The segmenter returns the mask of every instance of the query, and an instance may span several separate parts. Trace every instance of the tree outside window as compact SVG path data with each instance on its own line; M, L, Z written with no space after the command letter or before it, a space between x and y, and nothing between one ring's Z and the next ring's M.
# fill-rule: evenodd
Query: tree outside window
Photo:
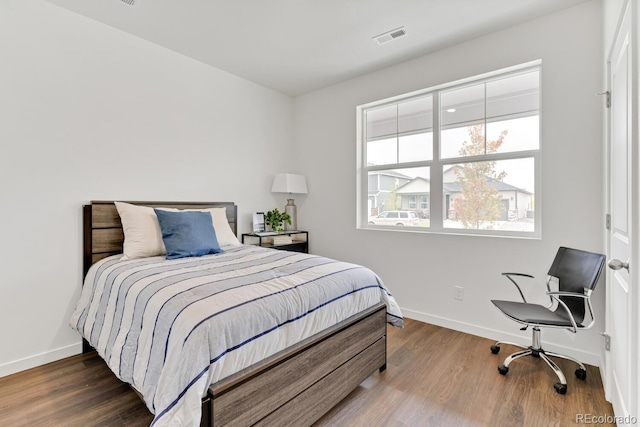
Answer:
M495 221L501 218L505 209L502 203L502 196L492 183L502 181L506 175L504 171L496 172L496 161L466 163L455 168L456 182L460 184L461 190L461 196L454 199L453 206L457 220L462 222L464 228L480 229L483 222ZM460 152L461 156L474 156L495 153L503 143L508 131L502 131L497 139L490 141L485 141L484 126L480 124L468 127L469 138L463 142Z

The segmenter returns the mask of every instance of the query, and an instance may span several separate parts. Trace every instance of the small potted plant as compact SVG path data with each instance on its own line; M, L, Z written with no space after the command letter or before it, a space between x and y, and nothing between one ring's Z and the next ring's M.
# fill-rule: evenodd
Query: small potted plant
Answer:
M281 212L276 208L265 213L265 222L271 226L272 231L279 233L282 233L284 230L284 224L285 220L288 224L291 224L291 218L286 212Z

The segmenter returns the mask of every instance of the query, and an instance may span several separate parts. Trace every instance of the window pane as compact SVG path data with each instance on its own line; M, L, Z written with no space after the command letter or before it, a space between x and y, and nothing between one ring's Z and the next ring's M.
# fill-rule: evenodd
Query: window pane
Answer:
M452 126L477 122L484 119L485 115L485 85L483 83L475 85L452 90L441 93L440 100L440 121L443 129Z
M432 96L428 96L404 102L398 104L398 132L401 133L430 130L433 126L433 100Z
M476 128L483 125L485 120L485 83L467 87L441 93L441 128L440 137L441 155L442 159L474 155L484 155L484 128ZM475 146L474 153L465 153L465 146Z
M534 71L510 76L480 84L441 93L441 158L451 158L502 152L512 152L539 148L539 71ZM486 123L486 131L477 127Z
M514 152L528 150L534 150L539 148L539 115L524 117L514 119L488 123L487 126L487 138L491 141L497 140L502 132L506 132L503 142L498 148L496 152Z
M369 171L368 176L368 225L396 226L429 227L429 205L428 201L430 194L430 170L427 166L419 168L402 168L378 171ZM414 207L416 198L422 197L425 201L423 206L410 208L412 199Z
M433 159L433 135L432 131L427 133L423 133L400 136L399 141L399 162L407 162L431 160ZM389 161L384 164L390 163Z
M395 164L399 162L410 162L431 160L433 156L433 97L429 95L421 98L413 99L395 104L366 111L366 125L367 161L368 165Z
M487 124L486 136L484 126L480 124L449 129L441 132L441 159L460 157L479 156L490 154L539 149L539 116L532 116L508 120L504 120Z
M490 162L477 162L451 165L443 169L443 186L444 228L517 231L534 232L534 212L535 202L534 187L535 175L533 158L525 158Z
M366 111L366 138L369 140L384 137L382 136L396 135L398 130L397 123L397 106L395 105L388 106Z
M445 159L465 156L463 148L467 145L475 145L484 155L484 136L478 134L478 132L475 132L475 136L471 135L472 130L472 126L465 126L461 127L453 128L441 131L441 158Z
M537 114L539 107L539 71L534 71L523 74L515 75L486 83L487 110L486 115L488 118L497 117L522 113L527 114Z
M367 165L374 165L395 164L399 162L407 162L432 160L433 156L433 132L422 133L382 139L367 141Z
M367 142L367 165L397 164L398 159L398 150L397 145L398 141L396 137L377 140Z

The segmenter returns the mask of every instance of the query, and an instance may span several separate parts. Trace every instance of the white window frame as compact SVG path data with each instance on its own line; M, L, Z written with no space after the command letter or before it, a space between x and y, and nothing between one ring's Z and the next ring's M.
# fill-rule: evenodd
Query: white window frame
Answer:
M444 84L378 101L356 106L357 122L357 160L356 175L357 195L356 210L357 214L356 223L357 228L409 232L526 238L537 239L542 238L542 217L543 202L541 181L542 173L541 157L542 147L542 60L538 60ZM522 151L487 154L479 156L440 159L440 114L439 96L440 92L462 86L495 80L534 70L540 71L539 94L540 99L538 112L539 140L538 149ZM534 160L534 195L535 199L534 220L534 232L445 228L443 224L443 217L445 201L443 195L443 171L447 166L478 161L495 161L530 158ZM433 160L369 166L366 164L367 154L366 127L365 112L370 109L407 101L413 98L428 96L433 96ZM368 173L377 170L398 170L415 167L430 167L430 194L429 199L430 227L399 227L368 224Z

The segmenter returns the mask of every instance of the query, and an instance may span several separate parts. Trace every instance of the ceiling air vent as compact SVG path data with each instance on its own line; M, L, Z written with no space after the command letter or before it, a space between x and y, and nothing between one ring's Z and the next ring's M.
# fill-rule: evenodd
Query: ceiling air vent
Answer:
M403 26L398 28L394 29L374 37L372 38L379 44L383 44L395 39L406 35L406 31Z
M135 5L136 1L137 0L120 0L123 2L129 5Z

